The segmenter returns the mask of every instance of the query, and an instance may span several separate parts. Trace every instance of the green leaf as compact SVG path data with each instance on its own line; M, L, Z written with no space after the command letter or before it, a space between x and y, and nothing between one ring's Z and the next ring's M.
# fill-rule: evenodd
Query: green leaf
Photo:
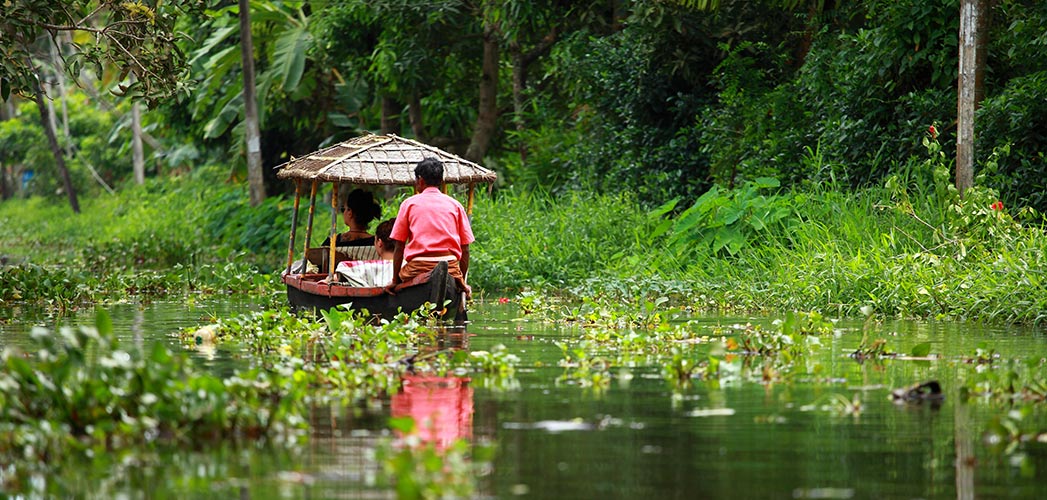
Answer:
M736 254L747 242L745 237L742 233L731 227L726 227L714 233L712 246L713 252L717 252L725 247L731 255Z
M0 101L7 101L10 95L11 91L10 82L5 78L0 80Z
M780 187L780 182L778 179L770 177L759 177L752 181L753 186L757 188L776 188Z
M667 219L661 221L652 231L648 236L652 239L657 238L665 234L669 229L672 225L672 221Z
M351 128L359 125L359 121L343 113L332 112L328 114L328 119L331 124L337 127L344 128Z
M745 206L737 206L726 207L717 213L717 219L722 221L722 225L727 226L731 225L738 221L746 212Z
M284 90L288 92L294 91L300 83L306 62L306 54L311 47L313 40L306 24L302 23L285 32L276 40L273 57L273 65L276 75Z
M389 426L391 429L405 433L411 433L415 428L415 420L411 417L394 417L389 419Z
M102 336L107 336L113 334L113 322L108 312L98 307L95 314L95 326L98 332Z
M679 201L679 198L674 198L651 211L650 215L655 218L664 216L673 210L676 206Z
M194 53L196 54L189 62L190 65L194 65L203 57L211 54L213 50L233 34L239 32L239 26L235 23L229 26L215 30ZM237 49L235 45L221 51L224 52ZM207 64L212 64L215 58L211 58Z
M238 118L243 105L242 93L237 95L228 101L218 114L208 121L204 128L204 138L210 139L218 137L225 133L233 122Z
M926 357L930 352L931 348L931 344L928 342L924 342L913 346L911 352L912 356L917 357Z

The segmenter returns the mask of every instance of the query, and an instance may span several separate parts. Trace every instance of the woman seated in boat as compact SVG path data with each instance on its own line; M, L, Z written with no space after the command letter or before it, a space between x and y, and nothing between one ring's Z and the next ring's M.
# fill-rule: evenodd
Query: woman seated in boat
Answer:
M336 274L341 283L351 286L364 287L383 287L392 281L393 271L393 262L395 242L389 237L396 219L390 219L379 224L375 230L374 241L374 247L380 258L375 260L356 260L342 261L337 265Z
M372 194L362 189L356 189L349 193L343 206L343 220L349 230L338 235L335 247L369 247L374 245L376 239L368 231L369 224L381 215L381 207L374 199ZM320 246L325 247L330 244L330 236Z
M381 207L374 199L372 194L362 189L355 189L348 194L342 206L343 220L349 230L338 234L336 244L335 263L346 260L370 260L379 258L374 249L375 238L367 230L370 223L381 215ZM307 249L306 258L311 265L307 271L311 272L325 272L328 268L328 257L330 253L330 236L328 236L319 247Z

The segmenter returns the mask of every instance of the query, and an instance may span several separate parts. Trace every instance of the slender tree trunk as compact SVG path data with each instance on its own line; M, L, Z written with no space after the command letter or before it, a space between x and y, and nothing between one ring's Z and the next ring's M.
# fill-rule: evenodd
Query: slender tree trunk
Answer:
M133 169L135 181L138 185L144 184L145 176L144 154L143 149L141 120L140 103L136 101L132 103L131 115L132 119L132 151Z
M42 125L49 144L56 161L56 166L62 179L64 188L67 194L72 210L79 215L80 209L76 193L72 184L70 176L67 168L62 150L57 140L53 121L47 105L45 104L43 88L40 82L40 76L38 73L35 83L35 99L41 118Z
M13 188L9 187L8 178L8 167L1 162L0 163L0 200L8 200L12 195ZM0 122L6 121L9 117L7 103L5 102L0 103Z
M250 26L250 9L248 0L239 0L239 14L241 41L241 50L243 70L243 93L245 112L245 120L248 179L250 194L250 202L252 206L258 206L266 197L261 157L260 136L255 88L255 77L253 59L253 45Z
M975 113L983 95L985 55L987 44L986 20L988 15L987 0L961 0L960 9L958 94L957 103L957 131L955 183L957 189L962 197L966 190L973 186L975 147Z
M400 134L401 129L400 116L402 112L402 107L398 101L393 97L388 95L383 95L381 102L381 115L380 130L382 134Z
M416 140L424 143L427 141L422 114L422 107L418 93L414 91L409 98L408 109L409 119L411 128Z
M9 186L8 179L8 167L1 162L0 163L0 200L6 200L12 198L12 190Z
M493 26L485 26L483 40L482 76L480 81L478 114L471 141L465 154L465 158L478 163L481 162L486 153L495 130L498 115L497 106L498 64L499 59L498 50L498 44Z
M0 200L6 200L11 198L13 189L10 186L8 182L9 172L8 174L9 167L2 162L0 162ZM0 104L0 122L6 121L9 117L6 102Z

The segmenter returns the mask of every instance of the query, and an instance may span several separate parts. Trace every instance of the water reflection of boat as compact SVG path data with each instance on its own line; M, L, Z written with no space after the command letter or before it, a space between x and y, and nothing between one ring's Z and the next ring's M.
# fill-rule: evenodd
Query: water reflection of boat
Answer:
M472 212L474 188L477 183L493 183L497 176L493 171L440 149L394 135L376 135L370 134L330 146L278 166L278 177L295 181L295 194L287 262L282 278L287 288L288 299L292 307L320 309L345 304L354 309L367 309L373 314L387 317L400 310L413 311L426 302L442 305L449 300L446 317L464 318L464 302L454 288L454 281L446 278L446 271L424 275L399 287L396 295L389 295L381 288L350 287L322 280L334 281L337 260L335 243L337 239L338 197L340 184L413 186L415 181L414 166L425 157L435 157L444 164L444 183L468 185L467 212ZM300 200L307 189L309 193L309 211L304 253L309 254L319 183L331 183L331 246L323 250L330 256L323 262L328 265L318 273L308 273L303 269L295 268L295 248Z
M468 378L418 375L405 375L402 380L402 387L400 392L392 397L391 412L393 417L411 417L415 422L415 434L425 442L432 443L439 449L445 449L457 439L468 439L472 438L473 392Z

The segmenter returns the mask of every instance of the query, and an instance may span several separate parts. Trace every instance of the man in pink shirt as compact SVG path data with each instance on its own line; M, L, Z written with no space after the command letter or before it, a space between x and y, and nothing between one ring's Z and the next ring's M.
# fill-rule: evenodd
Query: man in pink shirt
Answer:
M464 208L458 201L442 192L443 180L443 164L435 158L425 158L415 166L415 194L401 204L390 236L395 242L393 262L393 280L387 289L391 291L399 284L431 270L441 261L447 261L449 274L456 280L459 290L471 296L471 289L466 283L469 260L469 245L475 240Z

